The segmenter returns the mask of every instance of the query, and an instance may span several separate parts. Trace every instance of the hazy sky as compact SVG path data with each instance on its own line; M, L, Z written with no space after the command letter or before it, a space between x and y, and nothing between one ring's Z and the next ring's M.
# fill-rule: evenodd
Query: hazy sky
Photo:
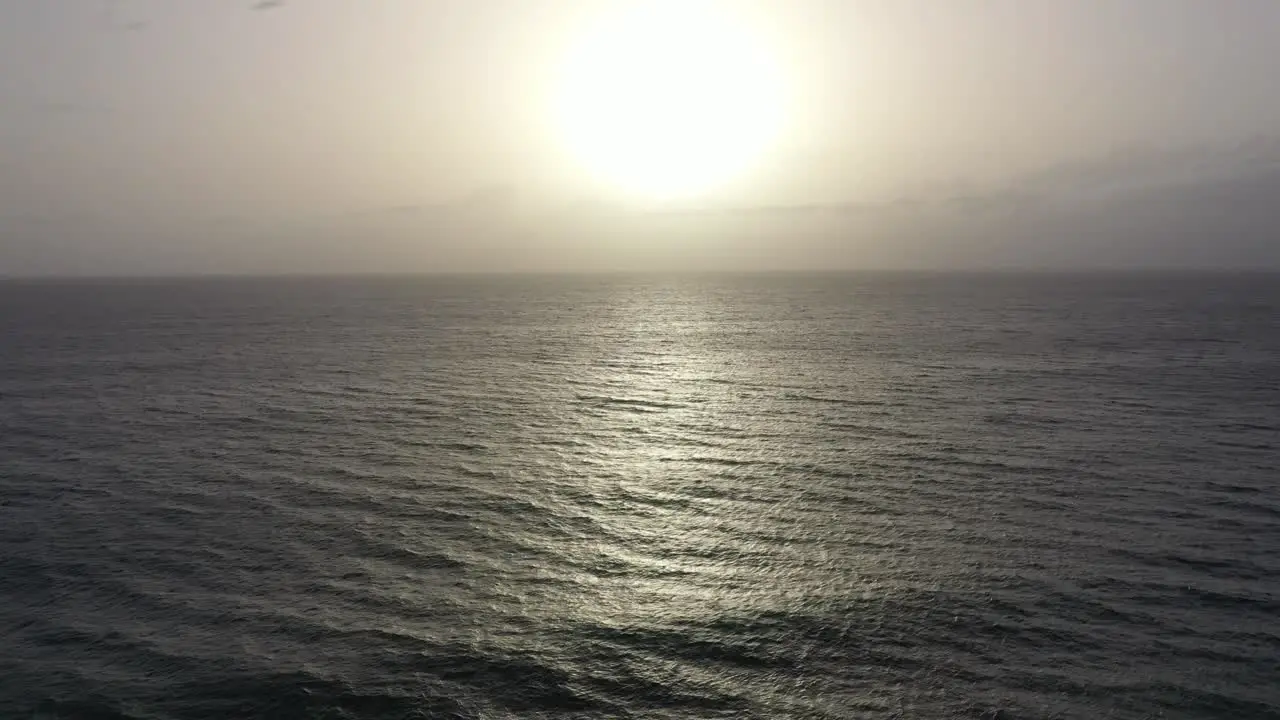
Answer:
M608 0L295 0L256 10L251 0L0 0L0 274L111 272L486 268L460 235L470 206L507 208L512 199L534 215L591 199L611 201L607 190L569 163L553 139L548 98L557 83L557 58L587 20L619 3ZM1280 126L1280 1L1253 0L724 0L749 19L780 66L790 99L786 132L756 167L703 201L728 206L952 200L962 195L1007 196L1024 182L1040 194L1067 184L1102 187L1133 174L1183 186L1232 182L1276 184L1274 136ZM823 242L791 250L756 237L748 266L783 267L861 262L834 248L832 233L868 226L848 214L826 222ZM601 257L616 248L549 239L545 226L521 247L537 266L575 268L582 247ZM1249 252L1218 264L1275 262L1264 208L1251 208ZM918 252L942 241L964 262L942 223L930 230L898 217L892 231L918 237ZM690 244L714 235L719 258L734 255L730 227L699 227ZM869 250L873 237L862 248L881 265L917 265L916 257ZM1043 257L1069 263L1071 240L1046 238L1025 243L1065 243ZM446 222L422 207L464 201ZM643 242L613 226L606 244ZM1164 221L1149 218L1142 231L1159 233ZM1014 224L995 223L993 233L1014 233ZM674 232L639 223L644 232ZM1056 222L1071 221L1057 206Z

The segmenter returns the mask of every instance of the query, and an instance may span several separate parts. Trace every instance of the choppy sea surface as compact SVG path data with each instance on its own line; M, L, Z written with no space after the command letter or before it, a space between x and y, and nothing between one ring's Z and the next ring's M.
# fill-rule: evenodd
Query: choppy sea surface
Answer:
M901 275L478 277L25 281L0 282L0 717L124 719L321 718L1280 718L1280 277L1260 275Z

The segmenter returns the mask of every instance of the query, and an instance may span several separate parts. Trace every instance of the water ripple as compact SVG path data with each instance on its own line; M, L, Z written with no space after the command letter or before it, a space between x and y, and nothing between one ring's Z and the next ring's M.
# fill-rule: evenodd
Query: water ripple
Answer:
M0 284L0 432L0 717L120 719L307 718L1210 718L1279 717L1280 497L1273 479L1280 390L1279 282L1267 278L1049 277L691 277L683 278L473 278Z

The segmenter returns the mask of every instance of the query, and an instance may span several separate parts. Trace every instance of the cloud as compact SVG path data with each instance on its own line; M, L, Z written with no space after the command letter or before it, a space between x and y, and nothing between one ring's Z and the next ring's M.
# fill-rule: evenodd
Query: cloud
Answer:
M135 32L143 30L150 26L150 22L142 19L127 19L122 17L122 0L104 0L101 15L103 26L110 30L121 30L129 32Z
M616 222L635 231L700 233L726 239L731 247L755 247L761 263L790 267L954 269L1005 268L1095 268L1280 267L1280 142L1261 139L1233 145L1185 149L1123 152L1054 167L1004 184L953 196L923 195L888 203L767 206L648 215L653 222L634 215Z
M340 214L345 217L358 218L393 217L421 218L432 217L446 217L475 214L490 217L508 215L515 211L518 200L518 191L514 186L501 184L475 188L471 191L456 198L442 201L401 204L364 208Z
M515 187L504 185L482 186L453 198L377 206L306 216L209 217L202 226L191 219L137 219L121 214L74 218L61 208L57 215L36 216L16 204L0 224L9 245L0 248L0 268L11 273L70 272L274 272L518 270L800 270L883 269L1280 268L1280 142L1264 140L1193 151L1116 153L958 194L934 191L883 203L843 203L690 209L644 212L607 205L566 206L562 212L519 204ZM10 172L21 182L20 162Z
M54 116L61 117L72 116L101 115L110 111L109 106L102 104L71 100L60 100L56 101L43 101L30 104L30 112L42 116Z
M11 98L9 103L0 104L0 129L18 133L22 137L35 133L45 133L55 128L63 128L100 120L114 111L111 106L99 103L69 99L52 100ZM4 149L10 152L26 153L31 147L9 147Z

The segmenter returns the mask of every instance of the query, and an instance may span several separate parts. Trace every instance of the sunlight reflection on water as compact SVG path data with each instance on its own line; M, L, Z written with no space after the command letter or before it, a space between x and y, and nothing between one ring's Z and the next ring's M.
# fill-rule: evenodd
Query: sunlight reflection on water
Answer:
M1269 323L1276 285L1144 285L1141 278L1072 281L776 277L764 278L268 281L42 289L41 303L62 308L64 327L23 315L24 290L0 317L17 344L0 344L0 598L0 625L17 629L0 665L0 715L28 716L42 695L86 702L98 716L127 717L135 700L177 717L655 717L991 717L1264 717L1278 705L1268 678L1280 648L1264 630L1274 615L1276 490L1267 463L1273 450L1277 342Z

